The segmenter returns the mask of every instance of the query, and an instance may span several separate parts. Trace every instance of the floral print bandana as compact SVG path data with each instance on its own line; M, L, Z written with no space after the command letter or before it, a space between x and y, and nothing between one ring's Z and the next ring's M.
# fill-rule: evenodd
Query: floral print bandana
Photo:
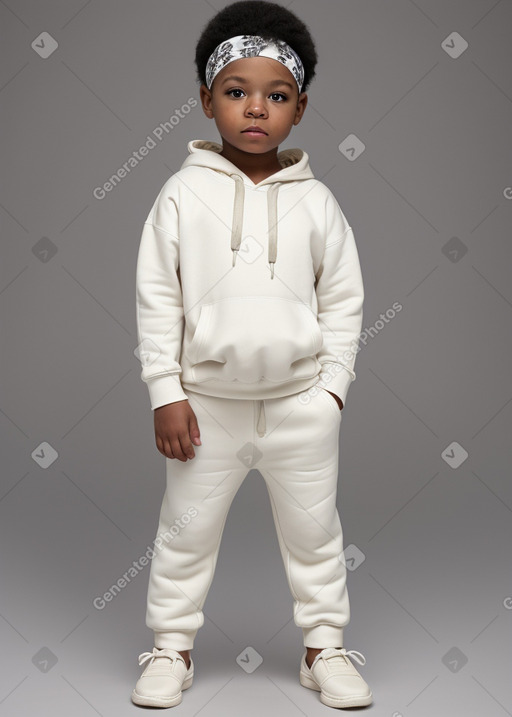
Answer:
M287 67L295 78L300 94L304 80L304 68L298 55L288 44L281 40L271 41L256 35L239 35L222 42L218 45L210 56L206 68L207 89L210 89L214 79L218 72L231 62L238 59L259 56L268 57L277 60Z

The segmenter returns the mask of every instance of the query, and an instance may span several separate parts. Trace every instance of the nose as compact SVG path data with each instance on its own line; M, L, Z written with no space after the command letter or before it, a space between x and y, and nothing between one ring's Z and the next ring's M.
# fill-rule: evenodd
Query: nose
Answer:
M258 117L265 116L267 112L266 106L263 100L259 99L252 99L247 106L247 114L254 117Z

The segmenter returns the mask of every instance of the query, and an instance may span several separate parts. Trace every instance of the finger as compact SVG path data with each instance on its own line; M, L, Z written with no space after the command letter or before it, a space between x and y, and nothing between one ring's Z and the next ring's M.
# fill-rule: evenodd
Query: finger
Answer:
M191 440L190 429L180 435L180 443L183 453L188 459L193 459L195 456L195 452Z
M190 438L193 444L198 445L202 445L200 436L200 432L196 417L194 416L190 421Z
M179 434L177 432L171 441L171 447L174 457L183 462L187 462L187 456L183 450L182 442Z
M168 439L166 439L163 443L164 447L164 451L163 452L166 457L166 458L173 459L174 457L171 445Z
M190 426L186 427L180 432L178 434L179 445L185 460L189 459L193 459L195 456L195 452L191 441L191 437L190 433L191 431Z
M155 440L156 446L158 451L164 455L165 455L164 443L163 442L159 434L155 434Z

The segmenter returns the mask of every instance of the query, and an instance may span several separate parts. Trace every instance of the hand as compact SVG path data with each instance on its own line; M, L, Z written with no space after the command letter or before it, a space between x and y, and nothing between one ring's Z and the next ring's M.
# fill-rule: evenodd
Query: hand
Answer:
M335 394L329 391L328 391L335 399L341 411L343 409L344 405L341 399Z
M192 444L201 445L199 428L196 415L187 399L157 407L154 411L154 424L156 445L159 452L170 459L176 458L183 462L196 457Z

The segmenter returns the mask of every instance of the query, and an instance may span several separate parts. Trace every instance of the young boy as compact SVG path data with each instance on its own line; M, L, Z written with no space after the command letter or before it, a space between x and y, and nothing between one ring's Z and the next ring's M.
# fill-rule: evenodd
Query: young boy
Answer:
M307 27L285 7L269 2L247 0L227 6L208 23L195 50L203 112L215 121L223 143L197 140L188 143L189 154L179 171L165 182L144 225L137 263L137 324L143 379L148 385L158 450L166 457L167 485L162 505L149 582L146 623L154 632L154 650L139 655L139 665L148 662L131 696L135 704L169 708L182 702L182 691L192 685L194 666L189 654L204 617L202 610L213 577L225 522L233 499L251 467L258 469L266 483L287 578L294 601L294 621L303 631L305 651L300 664L300 684L320 692L320 701L334 708L371 705L372 691L349 659L365 664L362 653L343 648L343 628L350 620L342 530L336 504L341 413L354 372L365 295L354 235L332 192L312 174L306 152L296 148L278 152L278 147L302 118L308 100L305 90L315 73L316 51Z

